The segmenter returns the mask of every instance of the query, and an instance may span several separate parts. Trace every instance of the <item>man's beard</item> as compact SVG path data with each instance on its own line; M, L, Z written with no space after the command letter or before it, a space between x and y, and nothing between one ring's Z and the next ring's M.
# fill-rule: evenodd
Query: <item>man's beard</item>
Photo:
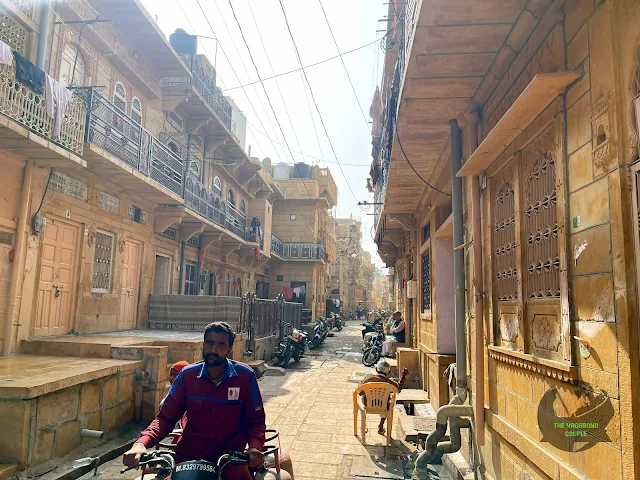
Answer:
M210 354L203 355L203 359L206 365L209 366L219 366L223 364L225 360L225 358L223 358L215 354L212 353Z

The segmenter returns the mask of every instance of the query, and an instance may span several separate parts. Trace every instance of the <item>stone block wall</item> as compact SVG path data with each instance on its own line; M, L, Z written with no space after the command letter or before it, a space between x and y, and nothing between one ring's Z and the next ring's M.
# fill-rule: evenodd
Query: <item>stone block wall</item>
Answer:
M490 70L497 79L490 89L481 86L477 95L484 107L479 141L489 132L535 75L568 69L577 71L580 77L534 121L502 156L507 158L537 141L546 128L563 127L565 154L558 159L563 162L566 178L559 179L559 188L566 188L565 201L560 207L559 215L566 210L567 228L559 233L567 238L568 306L573 373L558 375L545 368L533 368L525 361L503 355L490 355L485 348L485 445L480 450L484 463L481 478L519 478L524 475L533 478L638 478L633 464L635 403L630 363L634 357L625 346L631 341L629 327L636 315L627 306L635 303L635 286L627 283L629 268L633 265L625 232L630 200L626 187L627 179L618 167L626 161L620 147L624 142L618 124L620 111L627 115L629 105L618 102L628 95L626 82L624 95L618 90L615 48L615 14L612 6L600 1L575 1L561 2L529 2L521 20L532 14L525 33L518 21L507 41L514 51L500 63L495 61ZM593 420L602 426L587 433L588 446L563 435L565 431L554 432L550 425L594 404L603 405ZM493 279L487 239L491 232L486 191L482 199L484 291L490 292ZM485 297L484 335L488 345L500 334L489 296ZM470 317L468 332L469 391L474 392L475 349L474 332L477 319ZM468 310L473 306L473 251L466 252ZM471 236L471 184L469 178L465 183L466 242ZM590 354L586 359L580 353L580 344L574 335L589 342ZM627 34L631 29L637 46L640 30L628 23ZM500 166L492 165L487 176L499 172ZM464 434L461 453L469 455ZM627 47L627 62L631 64L631 47ZM620 81L628 82L627 68Z
M21 467L32 467L52 459L62 457L81 445L84 440L80 436L80 430L84 428L103 431L107 433L123 427L133 420L135 407L134 380L135 370L139 365L134 363L120 367L117 373L90 382L69 387L31 399L17 400L0 400L0 416L3 420L3 434L0 440L0 450L3 456L16 460Z

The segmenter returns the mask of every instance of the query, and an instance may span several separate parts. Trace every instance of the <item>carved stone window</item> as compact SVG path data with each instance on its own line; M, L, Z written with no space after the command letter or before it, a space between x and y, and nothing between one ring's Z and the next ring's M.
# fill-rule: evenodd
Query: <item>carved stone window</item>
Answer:
M524 251L524 258L526 263L525 292L527 298L553 298L560 297L560 263L558 245L557 197L555 166L555 159L551 152L542 151L525 174L524 195L525 193L524 223L526 244Z

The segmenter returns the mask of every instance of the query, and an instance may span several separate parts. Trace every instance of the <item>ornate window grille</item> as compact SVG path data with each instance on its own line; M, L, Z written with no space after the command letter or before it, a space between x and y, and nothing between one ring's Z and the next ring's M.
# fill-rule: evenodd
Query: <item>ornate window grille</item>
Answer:
M92 288L92 292L97 293L110 293L111 291L113 260L114 235L106 232L98 231L95 238L95 247L93 267Z
M133 97L131 105L131 117L133 121L139 125L142 125L142 106L141 102L138 97Z
M87 201L87 185L84 183L67 176L57 171L54 171L51 176L49 183L49 187L53 190L81 201Z
M524 257L527 270L525 289L526 298L549 298L560 297L560 262L558 244L557 193L556 188L555 160L550 152L543 151L537 157L526 174L524 187L525 193L524 219L525 241Z
M497 301L508 301L517 299L517 281L516 248L515 205L514 188L512 182L506 182L499 191L496 196L494 203L495 210L493 228L494 271L495 281L495 297Z
M118 81L115 86L114 93L113 103L122 113L126 113L126 90L123 84Z
M28 32L26 28L9 16L0 11L0 40L9 46L12 51L16 51L24 56L28 37Z
M430 265L430 250L426 250L422 255L421 260L422 282L422 312L431 311L431 295L430 272L431 274Z
M98 207L116 214L120 213L119 212L120 206L120 202L119 198L115 197L104 192L99 192L98 201Z

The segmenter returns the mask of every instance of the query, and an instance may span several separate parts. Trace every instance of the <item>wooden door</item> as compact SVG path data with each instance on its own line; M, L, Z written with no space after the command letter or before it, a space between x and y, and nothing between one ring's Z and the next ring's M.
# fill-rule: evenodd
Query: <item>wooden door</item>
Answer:
M138 291L140 268L141 244L132 240L126 240L122 257L121 285L120 296L120 308L118 324L118 329L133 329L136 324L138 297Z
M154 282L153 295L167 295L171 292L169 291L170 271L170 258L157 255L156 258L156 263L154 277Z
M67 334L71 329L76 301L77 283L77 270L79 239L79 226L56 219L52 219L47 222L43 235L43 242L36 311L34 335L39 336L46 336Z

